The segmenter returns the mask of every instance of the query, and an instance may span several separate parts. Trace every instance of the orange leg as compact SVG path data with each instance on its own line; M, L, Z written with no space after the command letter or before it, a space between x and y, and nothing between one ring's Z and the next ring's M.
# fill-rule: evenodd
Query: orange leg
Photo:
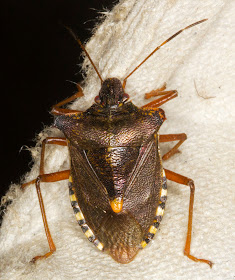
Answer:
M42 143L41 155L40 166L40 173L39 173L40 175L44 174L44 160L45 150L46 144L51 144L63 146L67 146L67 142L66 138L58 137L48 137L44 139Z
M52 107L51 114L56 115L68 115L81 113L81 111L74 110L61 108L61 106L62 106L74 100L79 97L82 97L84 95L82 91L82 89L79 84L77 84L78 92L76 93L72 96L60 102Z
M184 255L185 255L190 259L196 262L202 262L206 263L212 268L213 263L211 261L204 259L200 259L195 257L190 254L191 239L192 231L192 226L193 212L194 196L195 190L195 186L193 180L189 178L183 176L166 169L163 170L165 170L166 178L177 183L185 185L190 187L190 197L189 208L188 225L187 236L184 251Z
M166 87L166 84L164 84L163 87L159 88L160 89L153 90L150 92L145 94L145 99L148 99L155 96L163 96L159 98L151 102L150 102L140 108L149 109L155 109L159 107L165 103L178 96L177 90L165 91Z
M69 178L70 170L64 170L66 171L62 171L48 174L39 175L37 178L35 183L39 202L40 207L44 226L45 231L49 246L50 251L43 255L34 257L31 262L35 262L36 260L46 258L53 254L56 250L56 248L51 235L48 224L45 211L42 195L41 196L40 182L56 182L61 180L65 180Z
M40 186L40 182L55 182L67 179L69 178L70 170L67 170L53 173L45 174L44 173L44 163L45 145L48 144L55 144L65 146L67 145L67 142L65 138L59 138L49 137L45 139L44 138L42 145L41 155L40 168L40 175L35 179L20 186L24 189L26 187L31 184L35 184L39 202L41 212L45 231L49 246L50 251L47 253L41 256L37 256L32 259L32 262L35 262L36 260L49 257L56 249L55 245L52 238L49 228L46 216L45 209L41 192Z
M42 175L44 174L44 167L45 149L45 145L48 144L54 144L63 146L67 146L67 143L66 138L58 137L48 137L44 139L42 143L41 156L40 165L40 169L39 174ZM23 184L21 186L23 189L29 185L34 184L36 183L36 179L35 179L31 181Z
M164 83L164 85L162 87L155 90L152 90L152 91L145 94L145 99L148 99L154 96L157 96L164 95L166 91L165 92L166 87L166 83Z
M163 155L162 159L165 160L169 159L172 156L176 153L180 152L179 151L178 149L181 144L187 139L187 135L184 133L180 133L182 134L174 134L160 135L159 138L159 142L168 142L175 141L179 140L179 142L169 151L165 154Z

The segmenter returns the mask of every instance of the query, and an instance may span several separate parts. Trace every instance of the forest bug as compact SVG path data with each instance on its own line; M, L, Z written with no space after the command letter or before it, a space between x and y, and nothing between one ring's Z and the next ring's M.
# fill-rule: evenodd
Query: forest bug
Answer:
M212 262L204 259L198 259L190 254L193 208L195 187L193 180L163 168L159 151L159 142L179 141L172 149L163 156L165 160L175 154L180 146L187 138L186 134L175 134L159 135L158 131L165 119L164 111L158 107L177 96L177 90L165 91L166 85L145 95L146 99L155 96L161 97L139 108L129 101L129 96L124 91L127 79L131 75L151 56L162 46L186 29L190 28L205 21L205 19L188 26L174 34L155 49L127 76L123 80L123 84L118 78L108 78L103 81L96 67L80 40L75 37L91 62L101 81L101 88L94 104L84 112L62 108L66 104L83 95L81 88L78 84L78 92L69 98L59 103L53 107L51 112L55 117L54 125L64 133L65 138L51 137L45 138L42 144L39 176L34 180L22 185L23 189L30 184L35 184L39 200L42 216L50 251L44 255L34 257L33 261L50 256L56 249L48 225L40 188L40 182L54 182L69 179L69 187L70 199L77 220L87 238L100 250L106 250L114 260L120 263L128 263L133 260L140 249L145 247L152 239L157 231L163 216L167 195L166 179L188 186L190 190L190 201L189 206L188 229L184 253L189 258L197 262L205 262L212 268ZM72 169L48 174L44 174L44 157L46 144L68 146Z

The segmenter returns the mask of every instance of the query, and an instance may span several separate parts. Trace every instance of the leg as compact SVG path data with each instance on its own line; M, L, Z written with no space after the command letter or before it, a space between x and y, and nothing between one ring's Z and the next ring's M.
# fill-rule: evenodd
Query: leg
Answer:
M67 179L69 178L70 170L67 170L48 174L44 174L44 165L45 145L48 144L55 144L65 146L67 145L67 142L65 138L49 137L45 139L44 139L42 143L41 157L40 166L40 175L35 179L22 185L21 187L24 188L33 183L35 184L37 192L39 203L43 221L44 227L48 242L50 250L49 252L42 256L37 256L31 260L34 262L38 259L46 258L50 256L56 249L48 226L45 210L40 188L40 182L54 182Z
M45 211L42 195L41 196L40 182L54 182L67 179L69 178L70 170L66 170L64 171L47 174L39 175L37 178L35 183L39 202L41 212L45 231L49 246L50 251L47 253L41 256L37 256L32 259L32 263L39 259L46 258L53 254L56 250L56 248L51 235L48 224Z
M77 83L78 92L76 93L72 96L60 102L52 107L51 113L54 115L64 115L68 114L68 115L80 113L81 111L74 110L61 108L61 106L62 106L74 100L79 97L83 96L82 88Z
M56 248L51 235L48 224L45 211L42 195L41 196L40 182L54 182L67 179L69 178L70 170L64 170L66 171L62 171L48 174L44 174L40 175L34 180L30 182L23 185L22 186L23 188L27 186L30 183L35 183L37 193L41 212L45 231L49 246L50 251L47 253L41 256L37 256L32 259L32 263L39 259L46 258L53 254L54 251L56 251Z
M163 96L151 102L150 102L140 108L150 109L154 109L159 107L165 103L178 96L177 90L165 91L161 89L165 89L165 84L162 88L155 90L154 90L150 92L145 94L145 99L147 99L153 96L158 96L163 95Z
M165 160L169 159L172 156L176 153L180 152L179 151L178 149L181 144L187 139L187 135L184 133L180 133L182 134L174 134L160 135L159 138L159 142L168 142L175 141L179 140L179 142L169 151L165 154L163 155L162 159Z
M48 144L54 144L63 146L67 146L67 143L66 138L54 137L48 137L44 139L42 143L41 156L40 165L40 169L39 173L40 175L44 174L44 167L45 149L45 145ZM32 180L32 181L22 184L21 188L22 186L23 190L24 188L31 184L35 184L36 183L36 179Z
M66 138L56 137L48 137L44 139L42 143L41 155L40 166L40 173L39 173L40 175L44 174L44 162L45 150L46 144L51 144L63 146L67 146L67 142Z
M188 225L187 236L185 245L184 254L185 255L190 259L196 262L202 262L207 263L211 268L213 264L211 261L203 259L199 259L191 255L190 252L191 241L192 227L193 210L194 198L195 188L193 180L189 178L183 176L179 174L173 172L166 169L164 169L166 174L166 178L177 183L185 185L190 187L190 197L189 208Z
M145 99L148 99L154 96L157 96L164 95L166 87L166 83L164 83L162 87L155 90L152 90L152 91L145 94Z

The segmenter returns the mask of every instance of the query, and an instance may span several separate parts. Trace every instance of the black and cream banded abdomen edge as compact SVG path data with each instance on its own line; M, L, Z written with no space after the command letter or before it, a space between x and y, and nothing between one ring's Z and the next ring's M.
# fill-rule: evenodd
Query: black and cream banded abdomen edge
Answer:
M157 206L155 217L153 223L150 227L148 232L146 236L141 243L141 248L145 248L150 241L152 240L156 233L160 225L160 223L163 217L165 208L165 204L167 199L167 182L165 172L163 168L162 170L162 186L160 191L160 195L158 207Z
M71 204L73 208L76 219L79 225L80 225L83 232L90 242L92 242L98 249L102 251L104 250L104 246L103 245L95 236L93 232L87 224L83 214L78 204L75 194L72 184L72 178L70 175L69 180L69 193Z
M69 193L71 204L73 208L76 219L82 230L90 242L94 243L94 244L98 249L102 251L104 250L104 246L95 236L93 232L89 226L87 224L83 214L78 204L72 184L72 178L70 175L69 180ZM158 206L156 210L156 214L153 223L150 227L148 233L143 240L140 245L140 248L145 248L148 243L152 240L158 229L164 213L165 205L167 198L167 189L166 178L165 173L163 168L162 173L162 186L160 192L160 197Z

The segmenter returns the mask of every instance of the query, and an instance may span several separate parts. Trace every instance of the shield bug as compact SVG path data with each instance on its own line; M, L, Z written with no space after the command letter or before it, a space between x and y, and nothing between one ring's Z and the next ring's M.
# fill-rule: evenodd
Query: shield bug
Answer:
M22 185L23 188L35 183L43 220L50 251L44 255L34 257L33 261L50 256L56 249L48 225L40 188L40 182L54 182L68 179L70 199L77 220L87 238L99 249L107 251L113 259L120 263L128 263L133 260L140 249L145 247L153 238L157 231L163 216L167 195L166 179L188 186L190 190L190 198L187 236L184 253L187 257L197 262L203 262L213 266L211 261L194 257L190 253L193 207L195 187L193 180L163 168L159 149L159 142L179 141L169 152L161 157L166 160L177 152L179 147L187 138L186 134L175 134L159 135L159 130L165 119L164 111L158 107L177 96L177 90L166 91L166 85L145 95L145 99L161 96L149 103L139 108L129 101L129 96L124 92L127 79L151 56L162 46L171 40L183 31L205 21L206 19L194 23L177 32L152 51L122 82L116 78L108 78L103 81L96 67L80 40L75 37L91 62L101 81L101 88L94 104L84 112L62 108L66 104L83 95L81 88L78 84L78 92L71 97L59 103L53 107L51 112L55 117L54 125L64 133L65 138L49 137L42 142L41 157L39 176L34 180ZM44 174L44 161L45 147L49 144L68 146L72 169L48 174Z

